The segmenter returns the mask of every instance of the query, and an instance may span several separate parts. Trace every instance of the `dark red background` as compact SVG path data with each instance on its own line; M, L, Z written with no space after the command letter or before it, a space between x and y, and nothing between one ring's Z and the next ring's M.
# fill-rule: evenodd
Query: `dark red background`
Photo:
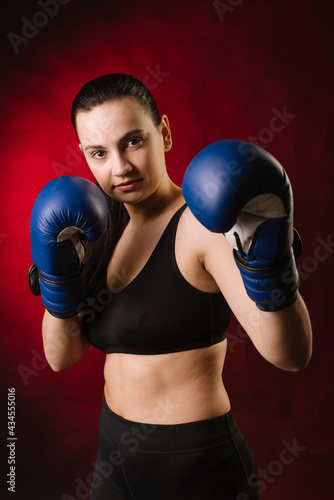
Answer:
M283 372L264 361L234 322L229 329L230 345L224 374L236 419L252 450L258 470L269 470L262 484L260 500L305 500L329 498L332 492L333 436L332 295L333 248L318 250L320 239L325 241L333 236L333 190L331 125L333 115L332 92L333 86L331 2L297 1L225 0L229 10L217 12L217 2L189 0L122 2L70 0L25 43L20 43L16 54L7 36L9 32L22 36L23 17L43 24L43 18L35 15L42 8L37 2L25 1L3 2L5 10L2 16L1 163L1 212L0 235L1 287L1 342L0 359L2 368L1 395L2 436L6 438L6 387L15 387L17 399L17 499L52 500L71 498L87 498L84 489L76 491L76 477L87 483L97 451L97 432L102 390L103 355L92 348L79 365L61 374L54 374L44 361L41 337L42 304L31 295L27 283L27 270L31 263L29 240L29 217L34 200L44 185L57 175L70 174L92 178L77 148L77 141L69 120L72 99L86 81L109 72L126 72L146 80L157 100L160 110L169 116L175 142L167 158L170 175L179 185L189 160L203 147L222 138L258 139L286 168L294 188L295 206L295 224L304 239L304 253L301 259L301 292L308 305L314 329L314 355L307 369L300 373ZM280 132L267 132L276 109L282 113L285 106L289 115L295 115ZM286 441L303 449L291 464L280 465L279 460ZM2 439L1 452L6 457L6 442ZM153 78L157 68L164 74ZM1 491L7 492L2 478Z

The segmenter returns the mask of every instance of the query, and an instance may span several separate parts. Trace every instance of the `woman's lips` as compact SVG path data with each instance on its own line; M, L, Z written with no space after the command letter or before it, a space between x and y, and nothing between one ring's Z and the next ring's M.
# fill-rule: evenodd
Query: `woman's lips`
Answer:
M137 180L133 180L125 182L115 186L115 188L116 188L124 192L131 191L137 188L141 182L142 180L143 179L139 179Z

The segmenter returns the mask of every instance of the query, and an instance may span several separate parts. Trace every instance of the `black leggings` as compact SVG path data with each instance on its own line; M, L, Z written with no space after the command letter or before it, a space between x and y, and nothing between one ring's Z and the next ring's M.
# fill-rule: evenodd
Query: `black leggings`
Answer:
M256 473L252 456L246 443L235 423L231 410L222 416L206 420L174 425L158 425L133 422L116 415L107 405L103 397L99 431L99 441L100 445L92 483L91 500L241 500L258 500Z

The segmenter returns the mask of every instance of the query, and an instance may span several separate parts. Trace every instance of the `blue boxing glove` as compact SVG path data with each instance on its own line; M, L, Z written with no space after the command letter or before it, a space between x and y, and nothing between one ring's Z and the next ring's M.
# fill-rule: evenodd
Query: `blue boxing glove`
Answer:
M297 297L299 280L295 260L301 254L302 246L298 233L293 229L293 199L291 186L286 173L281 165L273 156L263 149L248 142L236 140L223 140L214 143L203 149L192 161L186 171L182 186L183 195L194 216L210 231L223 233L234 248L234 258L242 276L247 293L256 303L258 308L265 311L281 310L293 304Z
M74 316L79 312L78 307L86 298L82 261L84 257L84 241L96 241L105 231L108 218L108 208L104 195L98 187L88 180L80 177L72 176L64 176L53 180L46 185L39 194L33 206L30 223L31 253L34 264L30 269L28 277L31 290L35 295L41 295L43 304L53 316L61 318L69 318Z

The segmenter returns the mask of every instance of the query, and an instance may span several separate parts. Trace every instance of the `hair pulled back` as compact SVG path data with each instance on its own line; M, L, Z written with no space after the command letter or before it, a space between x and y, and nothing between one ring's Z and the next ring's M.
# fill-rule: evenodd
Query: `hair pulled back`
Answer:
M115 73L104 75L90 81L84 85L75 98L72 105L71 116L71 121L77 133L76 122L76 117L78 112L88 112L96 106L101 105L106 102L126 97L133 97L144 108L147 113L151 115L153 123L157 126L160 124L161 119L156 102L145 84L133 76L120 73Z

